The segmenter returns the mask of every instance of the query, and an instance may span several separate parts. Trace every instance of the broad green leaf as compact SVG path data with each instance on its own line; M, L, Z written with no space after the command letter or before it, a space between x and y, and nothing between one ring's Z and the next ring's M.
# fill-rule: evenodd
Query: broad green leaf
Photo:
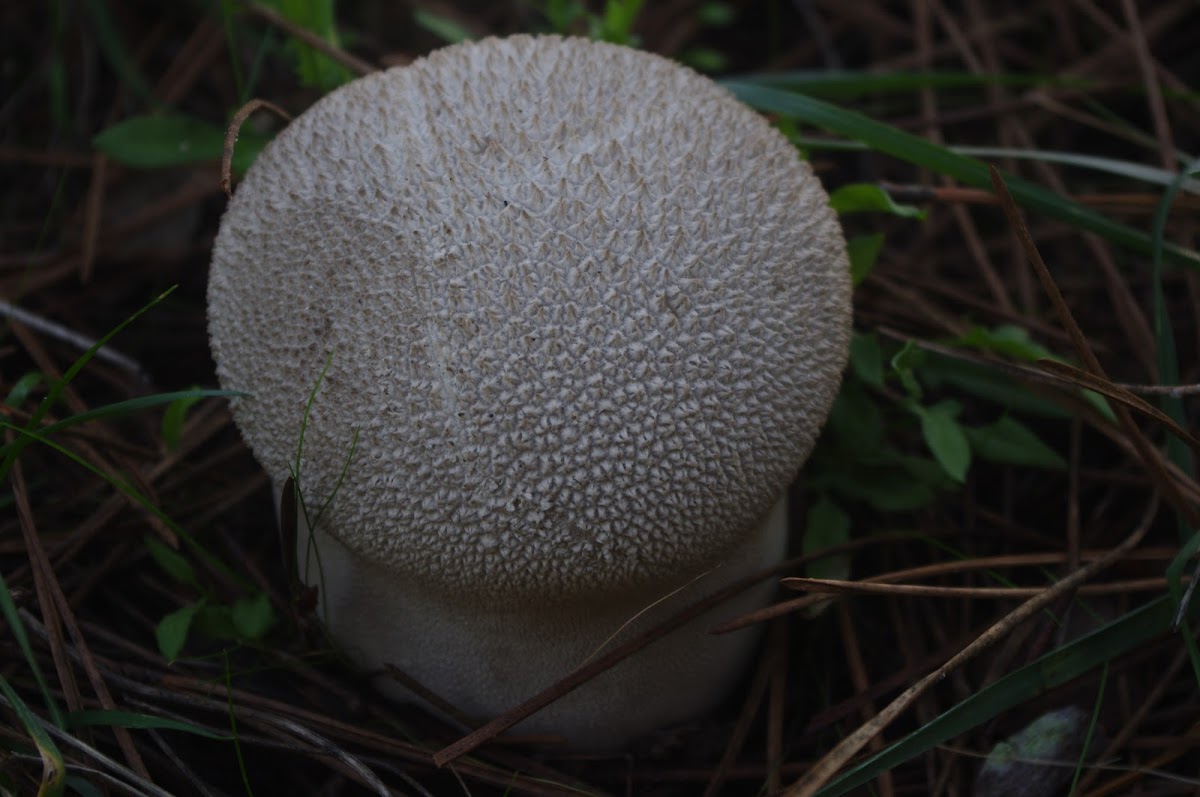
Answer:
M862 283L873 268L883 247L884 239L882 233L875 233L851 237L846 243L847 255L849 260L852 284L856 286Z
M632 30L640 13L644 0L606 0L604 12L600 25L598 38L618 44L630 45L634 43L635 38L632 34Z
M541 11L554 32L561 34L566 34L570 32L575 22L586 15L586 8L582 0L544 0Z
M352 79L351 73L343 65L298 39L292 38L288 40L288 49L294 56L297 73L301 81L307 86L328 92ZM320 37L331 45L338 46L339 42L335 21L334 0L259 0L275 9L289 20Z
M177 583L198 587L199 583L192 565L183 555L169 547L156 538L146 534L143 539L148 551L157 564Z
M453 19L416 7L413 11L414 20L418 25L444 41L451 44L467 41L473 38L472 32Z
M156 626L155 633L159 650L169 663L177 659L186 643L192 623L199 611L206 605L204 598L194 603L186 605L164 617Z
M850 517L827 497L821 497L808 509L802 544L802 552L806 555L815 553L830 547L843 544L849 541ZM805 569L807 576L815 578L842 579L848 578L850 570L850 560L846 554L820 558L806 564Z
M233 604L231 612L232 623L239 636L246 639L254 640L261 639L275 622L275 613L266 592L260 592L252 597L240 599Z
M239 636L232 617L232 607L227 604L214 604L210 603L196 616L195 629L205 637L216 640L229 641L237 640Z
M825 485L847 499L864 502L880 512L889 513L913 511L929 505L937 496L935 486L938 482L938 478L923 478L898 465L859 464L849 472L832 474L818 482L814 479L814 486ZM929 462L932 469L940 479L946 479L940 467L935 462Z
M703 47L690 47L676 54L676 59L698 71L709 73L718 73L728 69L729 59L725 53L715 48Z
M890 363L893 373L900 379L901 383L909 397L914 400L920 400L923 395L923 391L913 371L925 361L925 353L909 339L892 357Z
M965 334L951 342L979 350L1001 353L1017 359L1031 362L1045 358L1054 359L1055 355L1044 347L1032 340L1027 330L1015 325L1003 325L992 328L974 326Z
M974 454L982 459L1003 464L1054 469L1066 468L1066 461L1060 454L1046 444L1029 428L1010 416L1004 416L992 424L978 427L966 427L965 431Z
M841 451L844 459L853 462L872 452L877 451L882 444L883 430L883 419L878 405L857 385L847 383L839 394L830 413L828 428L835 437L834 443Z
M956 419L957 410L951 410L946 402L932 407L922 407L913 403L910 407L919 418L923 438L937 461L951 478L960 483L964 481L971 462L971 448L962 426Z
M123 165L141 168L164 168L222 159L224 149L225 129L193 117L175 114L171 115L150 115L133 117L108 128L95 136L92 142L96 149ZM267 142L268 138L244 129L239 135L233 158L232 165L236 174L243 174Z
M925 219L925 211L911 205L896 203L890 195L876 184L870 183L856 183L841 186L830 195L830 204L838 214L872 211L879 211L904 218L917 219Z
M873 387L882 387L884 379L883 360L882 348L877 337L874 333L853 332L850 347L850 365L855 375L865 383Z
M732 23L737 15L737 11L731 3L714 0L703 2L695 11L695 18L702 25L709 27L723 27Z

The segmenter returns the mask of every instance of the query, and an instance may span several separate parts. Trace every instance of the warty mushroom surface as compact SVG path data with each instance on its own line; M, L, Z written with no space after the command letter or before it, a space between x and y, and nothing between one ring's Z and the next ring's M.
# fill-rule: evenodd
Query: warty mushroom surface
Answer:
M251 395L232 404L241 434L278 487L294 469L310 513L329 500L312 530L303 523L298 551L304 578L320 588L321 612L333 637L368 671L393 665L469 715L487 718L538 692L601 649L652 625L705 594L780 560L787 541L781 495L809 453L837 391L849 343L850 287L843 237L820 183L782 134L707 78L657 55L584 39L519 36L451 46L407 66L361 78L329 94L292 122L260 155L228 206L214 249L209 290L210 336L220 384ZM578 747L607 747L709 709L739 675L757 639L752 630L715 638L707 627L766 602L773 584L766 580L531 717L520 730L562 732ZM392 695L408 693L384 675L376 683ZM296 462L305 408L315 389Z

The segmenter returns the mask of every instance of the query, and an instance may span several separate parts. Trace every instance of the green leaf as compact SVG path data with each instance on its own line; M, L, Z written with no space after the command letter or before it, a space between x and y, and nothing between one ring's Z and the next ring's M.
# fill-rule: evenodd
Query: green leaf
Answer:
M828 479L828 486L847 499L864 502L880 512L891 513L914 511L930 505L937 497L936 486L947 479L937 463L929 461L924 473L918 475L915 469L894 463L858 463L848 472L831 475Z
M454 20L421 8L417 8L412 11L415 22L421 27L448 43L452 44L471 40L473 36L470 30Z
M850 347L850 365L855 375L865 383L873 387L882 387L884 379L883 360L883 353L877 336L873 333L853 332Z
M840 392L830 413L829 428L835 437L837 446L846 449L849 457L858 460L866 453L877 451L882 444L883 428L883 419L879 407L864 391L860 385L848 382Z
M701 4L695 11L695 18L702 25L708 27L723 27L732 23L736 17L737 11L731 3L712 0Z
M143 539L148 551L157 564L176 582L195 587L199 587L198 579L190 562L182 555L169 547L156 538L146 534Z
M921 367L921 380L933 390L949 386L1016 412L1058 419L1070 418L1070 413L1053 401L1031 391L1023 384L995 368L931 352Z
M260 592L253 597L240 599L233 604L231 615L233 625L239 636L246 639L255 640L261 639L275 622L275 613L266 592Z
M163 618L156 627L155 634L159 650L169 663L177 659L186 643L192 623L197 614L206 604L205 599L201 599L196 602L182 607Z
M850 264L852 284L856 286L864 281L876 263L884 242L884 236L880 233L869 234L851 237L846 243L847 254Z
M234 641L240 638L232 618L232 606L225 604L208 604L197 616L195 625L198 632L208 638L225 641Z
M923 210L911 205L896 203L890 195L876 184L868 183L855 183L839 187L830 196L830 205L840 214L859 212L878 211L904 218L923 220L927 214Z
M808 555L849 541L850 517L833 502L824 496L810 507L806 515L805 529L802 541L802 553ZM850 569L850 558L845 553L833 556L829 556L809 562L805 566L805 573L811 578L845 579L849 577Z
M956 419L957 407L952 408L950 402L944 402L932 407L922 407L913 403L910 407L919 418L923 438L936 460L953 480L960 483L964 481L971 462L971 448L962 426Z
M344 66L299 39L288 39L288 48L295 60L295 66L299 79L307 86L327 92L351 80L353 76ZM331 45L340 46L336 29L334 7L334 0L259 0L265 4L274 8L290 21L315 34Z
M1047 349L1031 339L1027 329L1014 325L1003 325L993 328L974 326L965 334L950 342L979 350L1001 353L1019 360L1033 362L1039 359L1060 359Z
M890 363L893 372L899 378L909 397L914 400L920 400L923 395L923 391L913 371L925 361L925 353L909 339L893 356Z
M164 168L222 159L224 149L225 129L193 117L175 114L171 115L150 115L133 117L106 129L95 136L92 141L94 148L120 163L137 168ZM235 173L243 174L267 142L268 138L249 131L243 131L239 135L232 162Z
M581 0L545 0L542 8L542 12L554 32L561 34L568 34L576 21L586 15L586 8Z
M632 29L641 10L644 0L607 0L605 6L601 27L601 37L606 41L627 45L633 43Z
M703 47L690 47L675 55L678 60L698 71L709 73L718 73L728 69L729 59L725 53L715 48Z
M1066 467L1066 460L1057 452L1046 444L1029 428L1010 416L1004 416L992 424L978 427L967 427L965 431L974 454L984 460L1003 464L1061 470Z

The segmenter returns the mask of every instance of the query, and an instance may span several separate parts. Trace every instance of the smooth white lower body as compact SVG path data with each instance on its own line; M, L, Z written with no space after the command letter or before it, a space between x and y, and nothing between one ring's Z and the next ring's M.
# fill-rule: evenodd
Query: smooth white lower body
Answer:
M386 568L364 561L332 537L319 531L312 538L320 553L320 574L311 555L306 558L310 534L302 522L297 539L301 577L320 586L320 610L332 637L352 659L371 672L392 665L466 715L482 723L533 696L584 663L734 581L779 562L786 551L786 499L781 499L751 538L726 561L698 579L694 573L674 584L662 583L597 599L558 603L532 601L516 606L431 594ZM702 715L720 701L741 675L760 637L754 628L717 636L707 632L716 624L767 604L777 580L768 578L613 667L516 726L515 732L561 734L574 749L611 749L658 729ZM415 695L390 676L380 674L375 686L388 697L411 701Z

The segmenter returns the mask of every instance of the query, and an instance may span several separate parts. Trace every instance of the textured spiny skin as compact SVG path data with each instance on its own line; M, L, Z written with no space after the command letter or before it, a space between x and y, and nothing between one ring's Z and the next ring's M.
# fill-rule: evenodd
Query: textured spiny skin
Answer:
M358 433L350 466L320 524L352 550L432 589L501 604L618 590L702 571L725 558L763 517L809 453L839 384L849 339L849 280L842 236L819 183L783 136L709 80L656 55L583 40L520 36L446 48L410 65L360 79L324 98L292 123L259 157L229 206L215 246L209 293L211 346L223 387L254 394L233 407L247 443L278 484L294 461L304 408L329 353L333 358L306 425L300 482L310 508L332 493Z

